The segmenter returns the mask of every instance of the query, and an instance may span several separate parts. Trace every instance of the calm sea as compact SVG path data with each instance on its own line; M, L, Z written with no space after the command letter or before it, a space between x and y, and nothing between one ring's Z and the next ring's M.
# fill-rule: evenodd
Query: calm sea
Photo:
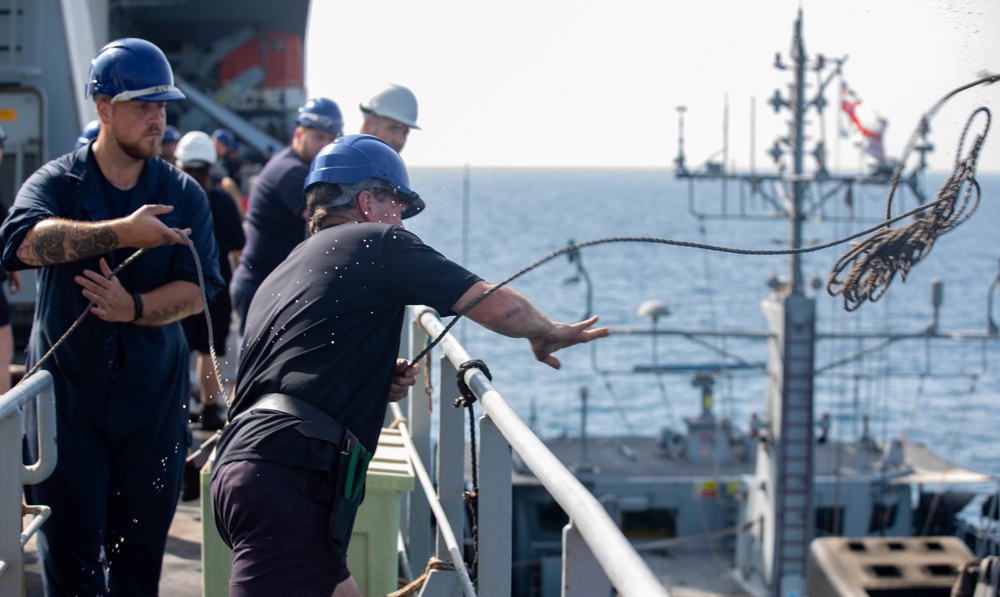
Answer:
M721 211L760 213L768 208L734 184L704 183L691 187L667 171L634 171L458 169L412 171L411 184L427 201L427 211L405 224L424 241L494 283L568 244L610 237L655 237L747 249L786 248L789 225L784 219L710 218ZM999 341L905 340L871 352L877 340L821 340L816 349L816 367L827 371L816 379L816 414L830 413L834 437L858 437L865 431L879 442L903 434L961 465L1000 475L997 432L1000 427ZM501 338L465 321L454 329L472 356L488 363L496 386L515 409L541 436L581 433L581 389L587 389L589 435L637 434L655 436L663 426L683 428L683 418L700 414L699 390L692 386L692 372L658 376L630 373L635 365L673 366L720 363L720 354L734 354L728 362L762 363L766 358L765 342L706 337L709 347L678 337L660 337L655 350L649 336L620 336L559 352L564 367L557 372L533 360L526 340ZM658 327L765 331L761 308L770 275L788 276L788 256L745 256L658 244L614 243L582 249L582 263L592 283L592 309L606 326L651 326L651 320L635 313L644 300L662 300L671 312L658 321ZM816 289L818 333L919 332L932 320L931 279L942 281L945 299L937 319L939 331L983 333L987 327L988 291L999 266L1000 248L996 227L1000 213L1000 175L982 175L982 203L969 221L939 238L926 258L912 269L905 282L897 277L881 300L847 313L840 300ZM587 312L588 287L569 258L561 255L511 283L552 319L575 323ZM843 221L849 213L844 192L835 192L821 204L826 221L807 223L803 234L806 245L826 243L879 223L886 208L887 188L854 192L853 212L861 221ZM750 415L763 409L764 377L760 371L744 370L716 378L715 410L746 430ZM802 256L802 275L825 282L835 262L849 248L848 244ZM932 196L945 176L929 174L924 185ZM910 196L901 202L897 194L894 215L917 205ZM864 358L829 367L855 353L866 353Z

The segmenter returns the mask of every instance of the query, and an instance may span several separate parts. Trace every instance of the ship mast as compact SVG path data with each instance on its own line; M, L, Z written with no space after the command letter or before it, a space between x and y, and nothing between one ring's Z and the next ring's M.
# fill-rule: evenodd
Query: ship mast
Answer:
M803 160L805 151L804 144L805 137L804 128L807 103L805 97L805 78L807 57L802 36L802 13L800 8L795 26L791 48L791 56L794 66L794 81L791 91L790 109L793 113L790 135L793 163L791 183L792 187L792 199L789 207L790 233L790 248L796 249L801 247L803 217L801 211L802 201L806 184ZM801 275L800 254L794 253L790 255L789 289L792 296L799 296L803 295Z
M804 593L809 547L813 530L812 498L813 432L813 385L815 341L815 299L804 295L799 255L790 256L788 283L775 289L761 305L769 327L768 374L762 432L757 454L755 480L747 495L747 520L757 522L738 542L736 568L743 582L775 597ZM790 247L801 247L803 214L802 203L807 181L803 169L805 112L809 104L805 97L806 56L802 34L802 13L800 9L795 25L791 49L794 79L788 103L775 94L774 105L789 108L792 113L789 138L793 169L781 181L791 187L787 207L790 224Z

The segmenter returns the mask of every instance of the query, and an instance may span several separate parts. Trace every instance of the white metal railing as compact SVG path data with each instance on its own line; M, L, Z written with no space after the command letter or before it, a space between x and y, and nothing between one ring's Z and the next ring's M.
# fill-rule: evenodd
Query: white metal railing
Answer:
M49 476L55 468L57 458L55 400L52 377L49 372L42 370L21 381L17 386L0 396L0 595L22 595L23 546L50 515L47 506L24 506L22 500L23 486L40 482ZM36 400L38 440L38 461L29 465L23 464L22 447L22 418L21 407L31 400ZM24 514L32 515L31 521L22 529Z
M563 595L609 595L612 585L621 596L644 597L670 595L597 500L522 421L481 371L470 368L463 377L486 412L480 419L478 465L478 511L485 514L478 519L478 586L488 595L511 595L512 537L512 451L516 453L571 519L563 534ZM432 444L437 446L436 479L420 479L425 491L405 495L400 524L410 563L416 566L431 558L432 544L427 523L433 511L439 533L432 547L436 557L453 562L459 573L430 571L422 595L451 595L467 577L455 537L463 537L465 521L463 503L465 432L463 413L442 399L437 410L437 430L432 439L429 406L422 400L412 397L407 400L408 445L416 470L424 470L424 462L431 462ZM410 356L418 354L430 339L438 337L445 329L435 311L426 307L410 307L413 320L410 330ZM472 358L450 333L438 345L445 355L433 377L441 388L453 387L458 367ZM418 374L417 389L429 380L425 369ZM468 595L471 587L461 589Z
M429 506L434 515L440 533L450 557L450 561L454 563L456 574L466 597L474 597L476 594L463 559L461 548L448 519L445 514L441 502L435 499L429 500ZM401 437L408 452L411 456L411 461L415 472L425 496L435 496L436 492L433 482L423 463L416 455L416 451L405 422L398 425ZM398 405L392 403L391 408L395 417L401 420L402 412Z

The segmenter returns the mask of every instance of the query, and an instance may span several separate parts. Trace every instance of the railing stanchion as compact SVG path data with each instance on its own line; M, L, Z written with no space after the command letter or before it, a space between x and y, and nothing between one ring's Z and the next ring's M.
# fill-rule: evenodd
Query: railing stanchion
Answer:
M480 417L479 481L480 487L478 504L480 513L478 531L479 539L478 587L491 587L491 593L498 595L511 595L512 533L512 454L511 447L488 415Z
M563 549L562 558L563 562L562 589L562 595L611 595L612 584L584 538L571 520L563 529Z
M465 509L462 493L465 479L465 455L468 449L465 440L467 415L464 408L455 408L452 404L452 400L459 395L456 386L456 367L443 357L438 362L438 383L441 398L438 405L439 413L436 471L438 497L456 538L460 545L464 545ZM447 549L439 532L437 539L436 548L437 558L448 559Z
M54 471L57 459L55 398L52 375L47 371L42 370L23 380L16 386L0 396L0 479L4 479L0 486L0 595L18 595L22 593L23 546L49 516L49 507L42 505L24 505L22 499L24 485L39 483L47 478ZM22 424L24 420L21 409L29 402L34 402L36 411L37 447L38 459L29 465L23 464ZM31 521L22 529L25 514L32 515Z
M421 491L414 491L410 497L410 511L408 517L408 544L410 564L420 571L432 555L431 519L431 510L427 496ZM430 419L428 400L424 391L427 372L421 363L421 369L417 376L416 384L411 392L406 411L407 423L414 447L422 462L431 463ZM415 318L412 325L411 344L411 355L417 355L423 348L428 335Z

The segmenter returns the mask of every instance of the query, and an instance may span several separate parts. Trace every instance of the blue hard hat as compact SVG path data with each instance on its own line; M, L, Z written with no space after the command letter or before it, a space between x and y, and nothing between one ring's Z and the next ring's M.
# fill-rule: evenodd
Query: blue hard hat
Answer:
M75 144L74 149L78 149L89 143L89 142L97 137L100 129L100 120L96 119L89 122L82 130Z
M0 128L0 144L2 144L6 141L7 136L2 127L1 125Z
M211 136L212 140L220 142L231 151L238 151L238 144L234 133L228 129L224 128L214 130Z
M314 183L322 183L350 185L372 177L386 182L393 191L407 206L402 215L403 220L415 215L424 209L425 203L417 194L409 188L409 180L405 165L395 150L384 141L372 135L355 134L342 137L327 145L318 153L312 163L304 184L305 191ZM348 204L352 198L345 194L332 206Z
M174 78L171 67L162 51L154 43L138 38L124 38L112 42L103 47L92 61L85 91L85 97L101 94L110 96L113 104L121 101L136 100L154 102L164 102L184 99L185 95L174 85Z
M320 129L337 136L343 135L343 118L339 106L332 100L325 98L314 98L307 101L298 111L298 115L296 119L297 124L304 127Z
M163 136L162 143L178 143L181 137L179 130L175 127L171 125L166 125Z

